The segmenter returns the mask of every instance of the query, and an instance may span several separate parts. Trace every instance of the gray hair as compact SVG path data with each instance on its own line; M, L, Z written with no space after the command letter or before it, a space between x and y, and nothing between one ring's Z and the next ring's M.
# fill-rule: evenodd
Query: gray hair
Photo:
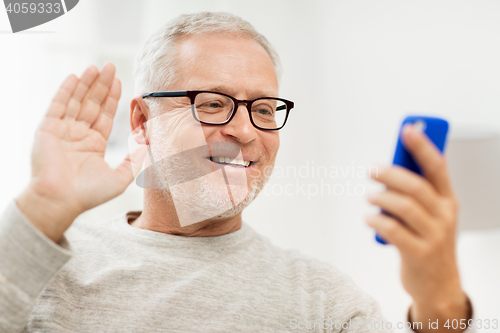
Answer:
M199 13L182 15L165 25L147 40L138 54L136 61L134 72L134 79L135 83L134 92L136 96L144 94L148 92L162 90L167 86L175 82L175 64L176 56L175 51L176 41L181 37L190 34L215 33L233 33L240 34L255 40L262 46L269 55L279 78L281 68L278 54L266 38L255 30L251 24L236 15L224 12L201 12Z

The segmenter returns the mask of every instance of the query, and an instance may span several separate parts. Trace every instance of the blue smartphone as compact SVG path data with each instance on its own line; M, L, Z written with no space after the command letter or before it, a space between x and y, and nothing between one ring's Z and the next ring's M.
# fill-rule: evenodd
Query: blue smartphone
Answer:
M422 172L410 154L403 145L401 136L403 127L407 124L412 124L419 130L425 133L429 138L442 153L444 152L445 144L449 126L447 121L440 118L420 116L407 116L404 120L399 131L398 140L393 161L393 165L398 165L406 168L422 176ZM377 234L375 238L377 242L384 244L388 244ZM383 214L390 215L389 213L382 211Z

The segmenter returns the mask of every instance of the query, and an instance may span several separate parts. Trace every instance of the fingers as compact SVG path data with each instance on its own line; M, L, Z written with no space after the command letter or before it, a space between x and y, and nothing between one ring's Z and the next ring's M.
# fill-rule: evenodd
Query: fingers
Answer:
M117 108L119 99L121 95L121 83L118 78L114 78L114 80L108 95L106 99L101 107L102 110L95 121L91 126L91 128L101 133L103 137L107 140L110 134L112 127L113 121Z
M432 231L432 219L423 206L411 197L392 190L370 194L368 197L369 202L380 207L385 211L393 215L397 218L406 223L407 227L400 225L404 228L410 228L417 234L424 236L429 235Z
M421 242L411 231L395 219L383 214L378 214L374 215L368 215L365 219L368 225L375 229L382 239L395 246L402 252L414 251L419 246Z
M101 105L105 100L109 92L115 76L115 69L114 65L110 63L106 63L101 72L93 82L83 99L80 110L76 118L77 121L81 121L86 123L90 126L97 118L101 111Z
M433 214L437 214L439 211L438 194L428 180L400 166L393 166L391 167L387 167L377 168L377 172L369 174L371 178L386 185L390 189L412 196Z
M76 120L91 126L97 131L107 140L111 131L113 118L115 114L121 93L121 83L115 76L115 69L114 65L110 63L106 63L101 72L94 66L90 66L84 71L79 79L73 74L66 79L61 86L52 101L46 114L46 117L56 118L68 120Z
M75 75L71 74L65 80L61 85L59 89L53 99L51 103L45 116L48 117L59 118L63 116L66 110L67 105L76 88L78 84L78 79Z
M437 192L445 196L451 196L453 193L446 165L445 159L434 144L430 140L427 136L420 132L415 130L412 126L405 126L402 133L403 141L406 149L408 150L422 170L425 176L436 189Z
M76 119L80 111L81 107L81 103L83 99L89 90L90 87L95 80L99 74L99 70L94 66L90 66L85 70L81 76L78 84L67 106L66 112L64 115L64 119Z

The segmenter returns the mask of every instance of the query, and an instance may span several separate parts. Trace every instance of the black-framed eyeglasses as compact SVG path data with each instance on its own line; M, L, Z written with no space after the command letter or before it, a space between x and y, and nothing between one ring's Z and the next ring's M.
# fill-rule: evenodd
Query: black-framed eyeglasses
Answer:
M191 104L192 113L195 120L203 124L212 125L223 125L229 123L234 116L240 103L245 103L247 109L249 113L250 120L253 126L261 130L279 130L284 127L289 115L290 110L294 107L294 102L285 99L273 97L262 97L249 100L239 100L226 94L218 92L199 90L194 90L190 91L172 91L154 92L144 95L143 98L160 97L189 97Z

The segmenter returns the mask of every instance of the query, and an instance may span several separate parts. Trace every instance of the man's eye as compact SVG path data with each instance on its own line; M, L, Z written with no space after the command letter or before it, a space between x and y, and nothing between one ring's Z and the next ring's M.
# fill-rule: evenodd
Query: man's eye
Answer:
M262 115L272 115L272 114L269 110L265 109L258 109L257 112Z
M200 108L219 108L223 107L222 103L217 101L209 101L211 102L206 102L201 104L196 107Z
M210 102L209 104L208 102L208 107L213 108L218 108L222 107L221 103L217 102Z
M259 105L252 108L252 113L253 111L255 115L267 117L273 117L274 115L274 110L271 106L265 105Z
M196 107L198 111L203 112L217 112L223 109L225 106L222 102L218 101L206 101L208 102L201 103Z

